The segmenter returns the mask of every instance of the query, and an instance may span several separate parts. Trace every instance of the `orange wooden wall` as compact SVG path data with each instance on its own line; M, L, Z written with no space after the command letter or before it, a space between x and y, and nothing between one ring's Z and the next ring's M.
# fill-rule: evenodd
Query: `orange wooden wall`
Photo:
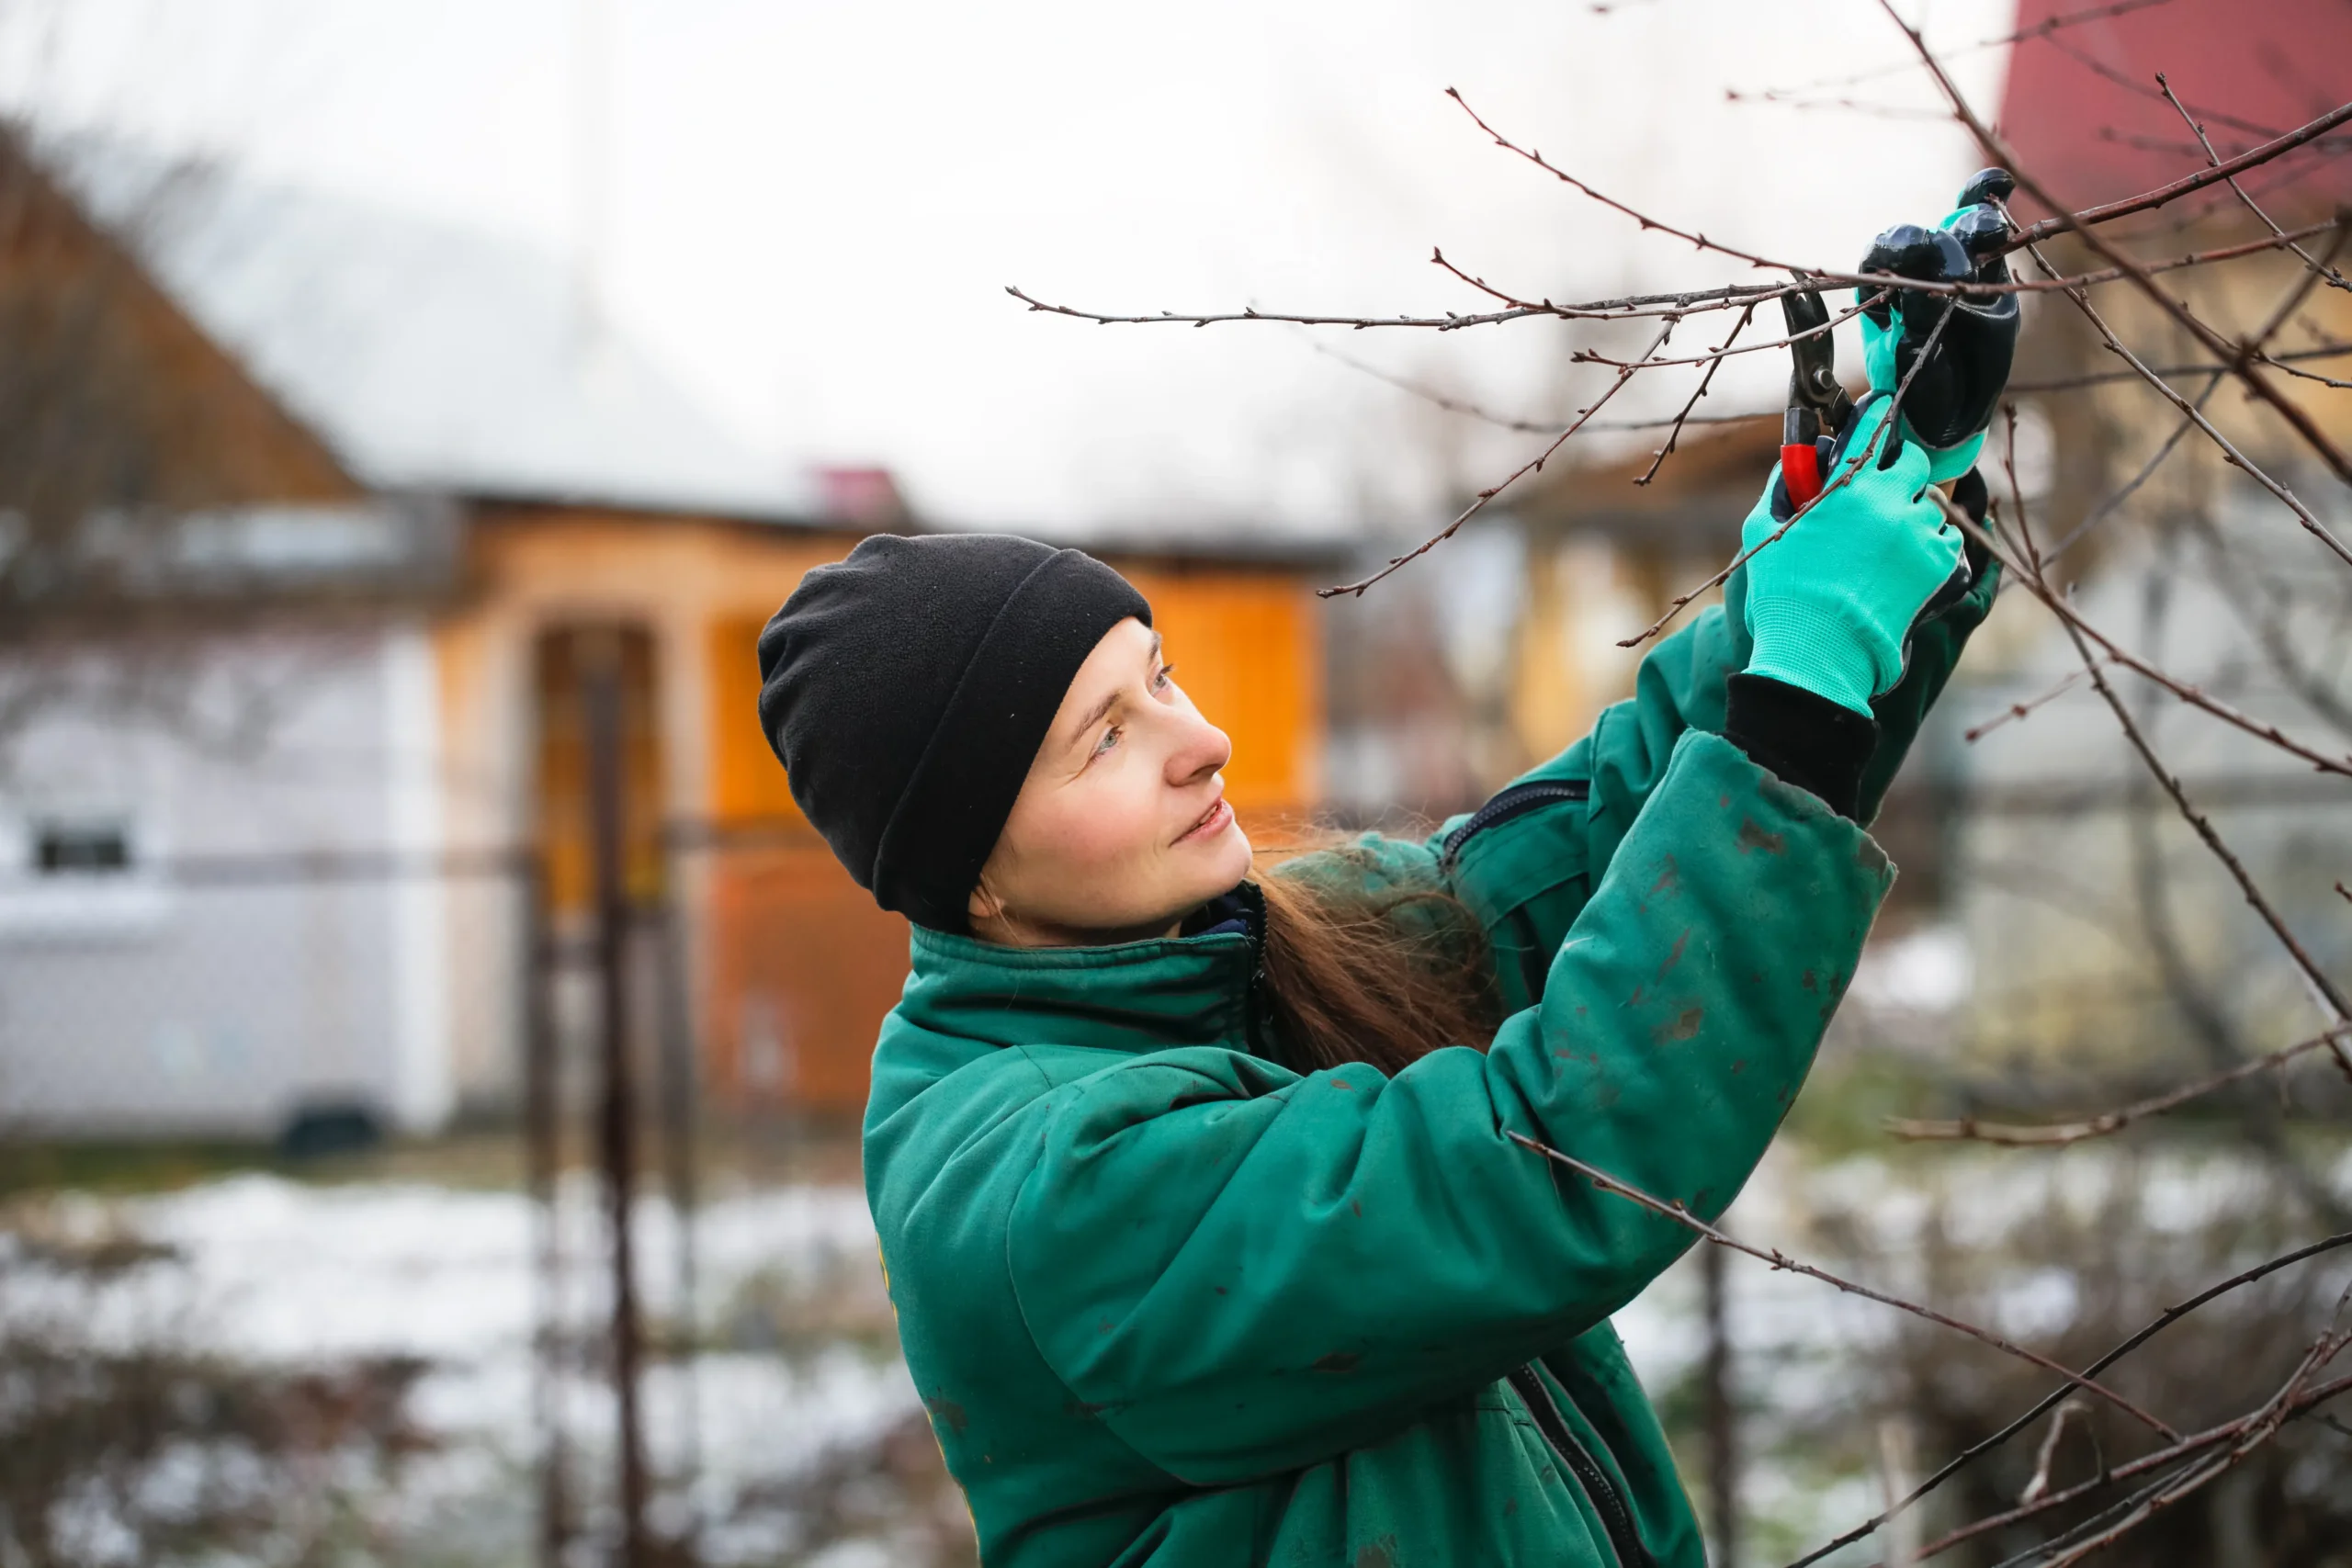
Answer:
M707 728L711 738L710 812L718 822L731 824L776 819L800 821L785 773L755 718L760 684L755 645L768 614L719 614L708 625L705 649L710 705Z

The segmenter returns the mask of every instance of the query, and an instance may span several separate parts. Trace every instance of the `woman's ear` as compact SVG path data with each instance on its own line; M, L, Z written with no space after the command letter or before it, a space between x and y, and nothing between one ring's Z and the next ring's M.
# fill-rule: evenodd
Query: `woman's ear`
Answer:
M1002 920L1005 910L1003 900L989 886L984 873L967 897L967 915L976 931L987 923Z

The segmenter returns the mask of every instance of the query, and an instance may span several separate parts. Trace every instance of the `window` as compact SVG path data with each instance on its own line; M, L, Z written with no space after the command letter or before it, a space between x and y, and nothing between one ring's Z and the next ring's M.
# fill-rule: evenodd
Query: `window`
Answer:
M119 820L105 822L39 822L33 827L32 864L43 875L81 874L122 874L131 870L133 860L129 827Z
M72 810L11 812L0 808L0 942L134 937L157 931L168 917L170 897L153 848L133 813Z

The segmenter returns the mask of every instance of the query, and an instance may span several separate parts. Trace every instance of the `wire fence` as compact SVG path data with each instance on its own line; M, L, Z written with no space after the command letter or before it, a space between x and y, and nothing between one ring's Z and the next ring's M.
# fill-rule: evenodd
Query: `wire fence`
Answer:
M669 823L654 896L557 908L536 850L179 857L31 872L1 892L0 1363L0 1561L39 1562L795 1563L840 1549L910 1564L967 1562L971 1531L905 1373L857 1173L854 1131L874 1028L904 978L905 938L795 822ZM1883 1470L1884 1453L1846 1454L1827 1408L1883 1400L1894 1379L1908 1441L1969 1441L2011 1379L1996 1360L1949 1376L1947 1351L1704 1249L1622 1318L1691 1475L1757 1515L1746 1562L1855 1501L1804 1465ZM2063 1325L2069 1346L2227 1251L2213 1235L2256 1235L2277 1223L2285 1143L2196 1158L2139 1150L2048 1188L2027 1177L1913 1178L1859 1203L1836 1168L1768 1165L1738 1224L1811 1244L1864 1278L1966 1280L1993 1318L2030 1300L2059 1258L2087 1314ZM2212 1059L2248 1060L2285 997L2211 940L2226 901L2163 815L2098 771L2005 781L1930 770L1904 787L1916 837L1949 836L1946 903L1990 924L1966 945L1998 964L2007 943L2051 941L2018 920L1996 864L2115 863L2114 915L2133 915L2134 824L2159 834L2150 870L2193 915L2188 962L2230 1031ZM1812 1107L1864 1053L1932 1061L1988 1018L2059 1044L2180 1015L2177 975L2135 972L2092 998L2068 962L2076 1026L2036 1025L2008 977L1986 976L1982 1010L1938 1014L1901 980L1903 933L1857 981ZM2264 775L2216 807L2282 885L2343 812L2305 781ZM2298 1101L2271 1132L2341 1119L2342 1093L2315 1054L2295 1076L2256 1085L2231 1117ZM2340 1269L2249 1302L2251 1326L2301 1325ZM2278 1485L2343 1468L2301 1427L2277 1447ZM1955 693L1948 729L2007 710L2010 685ZM2000 1098L2017 1086L1949 1072L1933 1092ZM2324 1145L2306 1152L2319 1190L2352 1189ZM1972 1239L1921 1242L1920 1206ZM2140 1072L2179 1072L2141 1030ZM2086 1069L2071 1081L2089 1104L2113 1081ZM2157 1363L2188 1401L2194 1367Z
M792 1562L842 1539L890 1541L899 1562L956 1562L969 1538L902 1370L856 1171L853 1127L873 1032L905 968L904 928L871 910L805 829L673 826L661 897L555 908L535 850L155 857L104 854L30 868L0 895L0 1562L29 1562L422 1560L493 1562Z

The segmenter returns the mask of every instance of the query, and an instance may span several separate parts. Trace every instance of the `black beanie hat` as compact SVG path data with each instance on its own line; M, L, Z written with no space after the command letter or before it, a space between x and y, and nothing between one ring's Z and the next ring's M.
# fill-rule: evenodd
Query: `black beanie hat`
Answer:
M1084 553L1009 536L948 535L909 537L881 535L864 539L843 561L810 570L759 637L761 724L786 772L793 797L853 876L882 906L929 928L960 933L968 931L967 900L1073 677L1105 633L1127 616L1150 623L1149 605L1120 574Z

